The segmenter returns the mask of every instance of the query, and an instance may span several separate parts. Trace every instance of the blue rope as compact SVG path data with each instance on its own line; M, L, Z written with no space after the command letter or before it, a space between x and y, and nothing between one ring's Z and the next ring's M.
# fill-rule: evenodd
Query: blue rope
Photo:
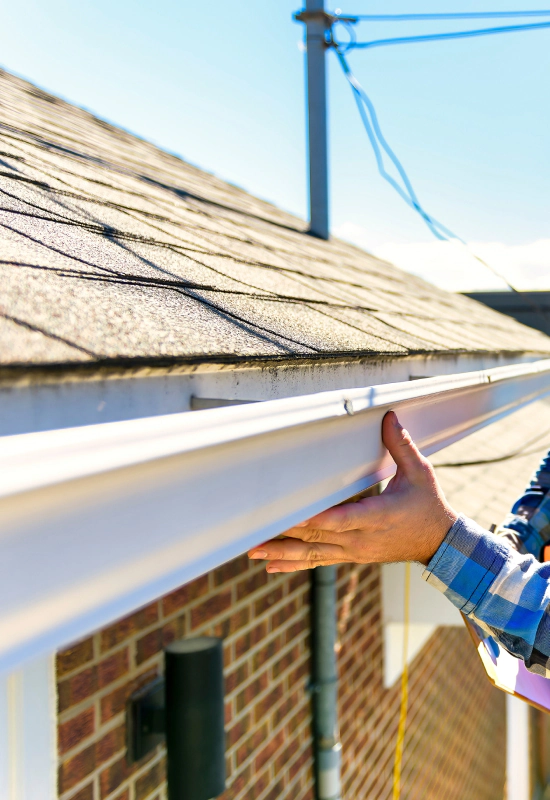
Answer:
M465 244L462 239L433 217L422 207L405 169L395 153L383 135L373 103L351 70L345 56L340 50L336 48L336 53L344 73L352 88L357 106L376 158L378 170L382 178L392 186L406 203L421 216L427 226L438 239L445 241L456 239ZM383 161L382 150L385 152L395 167L404 185L404 189L387 170Z
M539 17L550 16L550 10L542 10L514 11L472 12L434 13L414 13L392 14L375 14L341 15L359 21L416 21L439 20L472 19L481 19L535 17Z
M510 290L525 297L529 305L546 320L548 315L543 311L524 293L511 284L501 273L470 249L465 240L460 237L433 217L424 209L419 200L404 167L382 133L374 106L368 95L351 70L344 54L344 50L333 39L332 43L345 76L351 86L360 115L374 152L379 173L384 180L389 183L404 201L419 214L435 237L443 241L457 241L466 247L471 256L488 269L506 284ZM395 167L403 183L402 187L386 169L383 158L382 151L388 156Z
M373 40L366 42L350 42L346 49L352 49L357 48L364 49L392 45L466 38L470 38L482 36L546 28L550 28L550 21L520 25L515 25L471 30L429 34Z

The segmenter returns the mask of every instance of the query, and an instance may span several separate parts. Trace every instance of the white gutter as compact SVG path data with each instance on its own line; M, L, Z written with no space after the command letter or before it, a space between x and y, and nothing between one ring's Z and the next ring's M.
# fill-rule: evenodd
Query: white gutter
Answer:
M472 373L312 395L241 406L5 437L0 452L0 670L12 669L24 661L63 646L188 581L302 519L365 488L392 473L393 465L380 440L380 421L389 408L395 409L426 455L436 451L526 403L550 393L550 360Z

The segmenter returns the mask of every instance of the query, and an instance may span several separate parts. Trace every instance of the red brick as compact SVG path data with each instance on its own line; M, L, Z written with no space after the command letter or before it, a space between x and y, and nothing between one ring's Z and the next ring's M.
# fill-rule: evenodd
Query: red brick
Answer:
M287 722L287 730L292 734L310 715L310 709L306 706L302 706L302 708L298 709Z
M254 706L254 721L257 723L266 718L270 710L284 695L284 688L282 684L280 684L274 688Z
M304 660L302 663L297 665L296 668L289 673L288 676L289 685L292 686L305 677L309 676L310 672L310 666L308 662Z
M248 607L244 607L234 614L223 620L215 626L214 635L222 638L226 638L245 626L247 625L250 619L250 610Z
M94 694L98 689L97 666L92 666L62 681L58 685L58 704L60 712L85 700Z
M308 748L294 761L290 764L289 771L289 776L292 780L296 775L302 768L308 764L312 758L312 749Z
M267 672L264 672L248 685L242 692L237 695L236 704L237 712L239 713L248 705L254 701L254 700L260 692L266 689L268 685L268 679Z
M249 674L249 667L246 662L235 669L226 675L225 680L225 694L227 695L232 692L248 678Z
M287 584L289 593L292 592L301 587L307 588L309 591L310 581L310 574L307 570L302 572L298 572L288 576L287 580Z
M286 695L284 702L280 704L274 712L272 717L274 726L278 726L295 708L298 702L298 698L297 694Z
M254 777L253 781L254 795L256 797L263 793L272 783L270 774L270 770L268 767L262 774L258 775L256 771L254 771Z
M70 800L93 800L94 796L94 787L93 783L89 783L83 788L75 794L70 796Z
M165 760L163 759L156 763L144 774L137 779L135 787L135 800L143 800L151 794L155 789L160 788L166 777L166 769Z
M212 572L214 586L218 587L224 583L235 578L248 571L249 564L247 556L241 556L224 564Z
M204 575L195 580L190 583L185 585L166 596L162 600L163 616L168 616L202 596L208 593L209 588L208 575Z
M162 637L163 647L164 647L176 640L184 637L186 632L185 616L183 615L165 624L162 629Z
M261 746L268 736L268 728L267 724L264 724L252 731L250 735L238 749L236 755L237 761L237 765L239 765L247 759Z
M93 660L94 656L93 645L93 638L91 637L73 645L69 648L59 652L57 655L57 676L61 677Z
M289 643L302 634L304 630L309 629L309 623L308 618L305 614L302 618L297 620L290 625L285 628L284 635L285 639L285 643Z
M94 771L96 766L95 757L95 746L92 744L71 758L67 759L60 765L59 776L59 793L62 794L80 782Z
M297 662L300 658L300 648L295 646L287 652L273 664L272 671L273 677L277 677L284 671Z
M299 609L298 600L294 599L276 611L270 618L271 626L272 630L273 630L285 624L286 620L295 615Z
M126 726L123 724L110 731L99 740L96 745L96 763L98 766L109 760L126 747Z
M89 707L75 716L59 725L58 730L58 743L59 753L63 754L78 745L85 739L94 733L95 725L95 713L93 707Z
M152 625L158 621L159 613L158 602L155 602L124 618L104 629L101 633L101 648L103 652L114 647L126 639L134 635L138 632Z
M262 647L253 654L252 659L252 667L253 671L259 671L259 669L279 651L282 642L281 637L272 636Z
M258 772L264 767L267 762L271 760L276 752L284 743L285 738L284 731L280 730L275 736L271 736L268 743L257 756L255 760L255 768Z
M251 721L251 717L247 714L227 729L227 747L229 748L233 746L244 736L252 730Z
M280 780L275 783L271 788L269 792L264 796L263 800L278 800L281 798L284 787L284 782Z
M266 621L264 620L238 639L235 641L235 656L238 658L246 653L262 640L268 636L268 626Z
M211 621L217 616L228 610L231 605L231 590L227 589L212 596L191 610L191 628L194 629Z
M254 571L239 582L237 583L236 588L237 597L239 600L249 596L251 594L262 587L268 584L269 580L269 573L265 572L265 567Z
M136 663L139 665L153 656L160 652L163 646L163 638L162 629L157 629L147 634L138 640L136 644Z
M283 586L280 584L264 594L254 601L254 612L255 616L259 616L283 598Z
M251 767L249 764L247 767L239 769L238 773L233 781L232 779L230 786L231 788L220 796L220 800L231 800L245 790L249 793L250 788L253 782L253 776Z
M98 684L101 689L113 682L128 672L129 668L129 651L127 647L102 660L98 666Z
M102 799L116 790L127 778L129 773L128 765L125 755L101 772L99 778L101 797Z

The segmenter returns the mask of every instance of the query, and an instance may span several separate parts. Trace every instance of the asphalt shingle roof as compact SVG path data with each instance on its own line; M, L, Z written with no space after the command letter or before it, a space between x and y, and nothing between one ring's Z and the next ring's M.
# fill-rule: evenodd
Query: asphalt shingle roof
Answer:
M142 140L44 92L11 74L0 72L0 365L125 361L234 361L377 355L398 356L413 353L549 353L550 338L462 296L447 293L340 240L322 242L307 235L304 222Z
M496 459L513 454L514 458L472 466L436 468L436 473L448 500L455 509L471 517L484 527L489 528L491 524L500 524L517 498L521 496L538 465L550 447L550 399L542 399L526 406L480 430L432 456L430 460L435 464Z

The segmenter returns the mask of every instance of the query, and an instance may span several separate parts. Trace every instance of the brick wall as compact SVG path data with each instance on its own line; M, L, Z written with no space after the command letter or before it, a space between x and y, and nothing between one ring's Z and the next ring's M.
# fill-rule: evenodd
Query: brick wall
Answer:
M305 573L290 577L268 576L263 567L241 557L204 576L74 646L58 655L59 699L59 792L63 800L142 800L165 797L165 756L162 747L138 764L128 765L125 756L125 704L131 693L161 672L163 645L184 635L223 635L225 656L228 790L223 800L235 800L253 795L256 800L311 797L312 778L309 727L309 700L306 689L309 672L308 626L309 580Z
M58 655L60 783L61 800L165 800L165 756L162 747L138 764L128 765L125 756L125 703L131 692L160 673L162 646L179 636L213 634L225 637L228 788L222 800L292 800L313 798L309 699L306 689L309 672L309 575L268 576L262 566L239 558L114 624ZM411 667L410 706L403 765L403 798L502 800L504 770L504 708L502 695L489 686L465 631L450 628L433 637ZM391 799L391 780L399 701L399 686L386 691L382 685L382 649L379 569L374 566L358 568L344 565L339 572L341 711L344 798L348 800Z
M465 628L440 628L412 663L409 673L409 707L402 766L402 798L408 800L503 800L505 761L505 716L504 695L490 685ZM380 569L375 566L354 567L344 566L339 569L340 627L344 628L346 599L354 594L345 631L340 634L339 662L341 683L340 721L343 750L343 797L347 800L390 800L392 796L392 774L401 691L400 680L389 690L383 689L382 634L380 623Z

